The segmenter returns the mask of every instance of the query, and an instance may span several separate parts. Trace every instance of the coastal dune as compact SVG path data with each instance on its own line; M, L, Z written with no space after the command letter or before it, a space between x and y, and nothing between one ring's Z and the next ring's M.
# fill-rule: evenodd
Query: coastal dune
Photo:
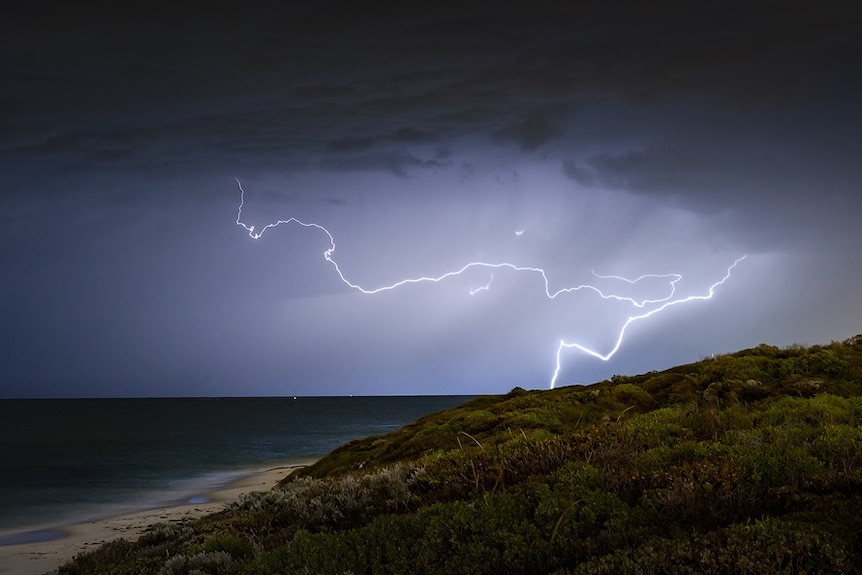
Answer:
M39 575L56 569L77 554L118 538L136 539L152 526L159 523L179 522L222 510L225 506L239 499L243 493L269 490L298 466L282 466L249 474L223 487L170 506L131 512L126 514L69 525L57 526L44 532L59 535L46 541L33 541L39 537L22 537L26 541L15 544L0 544L0 575Z

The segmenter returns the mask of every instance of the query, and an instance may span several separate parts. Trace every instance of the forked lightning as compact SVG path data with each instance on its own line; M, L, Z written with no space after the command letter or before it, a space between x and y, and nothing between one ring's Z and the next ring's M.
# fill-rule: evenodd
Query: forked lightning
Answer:
M267 230L283 225L295 224L307 228L314 228L325 234L328 240L328 246L323 253L324 259L332 265L342 282L349 287L366 295L372 295L413 284L431 282L436 283L464 273L473 268L483 268L493 270L507 269L516 272L525 272L539 276L543 283L545 296L552 300L563 294L584 290L591 291L603 299L621 301L645 311L629 317L620 328L615 344L609 352L603 354L577 343L561 340L556 351L556 363L550 383L551 389L555 386L561 370L562 355L565 350L573 348L606 362L617 353L621 346L627 329L633 323L653 316L675 305L712 299L716 289L730 278L732 271L746 256L739 257L728 267L722 278L712 284L705 294L675 298L677 285L682 279L682 275L677 273L657 274L645 274L633 279L617 276L593 275L600 279L615 279L631 284L635 284L647 278L667 280L667 295L656 299L637 299L613 293L607 293L598 287L588 284L565 287L552 291L548 276L543 268L517 265L509 262L491 262L475 261L464 264L460 268L435 276L425 276L403 279L392 284L371 288L362 287L346 278L334 257L336 246L333 236L328 229L320 224L305 222L293 217L267 224L257 232L254 225L248 225L242 221L242 211L244 204L244 189L237 178L240 195L240 201L237 211L236 224L246 230L251 239L260 239ZM493 271L487 284L469 291L470 295L489 290L494 280Z

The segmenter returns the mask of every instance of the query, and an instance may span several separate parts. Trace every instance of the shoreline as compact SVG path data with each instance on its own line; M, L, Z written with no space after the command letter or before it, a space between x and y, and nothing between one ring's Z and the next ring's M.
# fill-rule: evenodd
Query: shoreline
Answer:
M137 509L110 516L75 523L51 526L24 531L3 533L0 539L12 542L0 545L0 575L39 575L56 569L79 553L91 550L105 543L119 538L136 539L154 524L161 523L180 522L204 516L221 510L245 493L272 489L279 481L297 469L311 463L305 462L292 462L247 473L223 485L170 504L152 508Z

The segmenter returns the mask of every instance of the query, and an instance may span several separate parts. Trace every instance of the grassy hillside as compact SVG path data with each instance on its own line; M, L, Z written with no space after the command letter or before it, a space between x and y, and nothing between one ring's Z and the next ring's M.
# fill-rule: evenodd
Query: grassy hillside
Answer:
M781 349L765 345L664 371L548 391L514 390L507 395L475 399L461 407L425 417L389 435L350 442L269 492L251 495L225 511L187 524L158 526L135 543L119 539L60 568L62 574L133 574L390 573L597 574L862 573L862 335L842 343Z

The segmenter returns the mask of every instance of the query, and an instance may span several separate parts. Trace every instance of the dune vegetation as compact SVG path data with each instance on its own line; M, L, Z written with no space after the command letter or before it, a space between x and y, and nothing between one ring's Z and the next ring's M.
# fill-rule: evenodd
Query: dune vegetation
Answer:
M426 416L390 434L351 442L288 478L270 492L250 494L224 511L192 522L156 526L137 541L117 540L77 557L58 571L64 575L313 573L318 574L689 574L861 573L862 564L862 335L823 346L778 348L766 345L657 372L547 391L514 390L503 396L479 397L458 408Z

